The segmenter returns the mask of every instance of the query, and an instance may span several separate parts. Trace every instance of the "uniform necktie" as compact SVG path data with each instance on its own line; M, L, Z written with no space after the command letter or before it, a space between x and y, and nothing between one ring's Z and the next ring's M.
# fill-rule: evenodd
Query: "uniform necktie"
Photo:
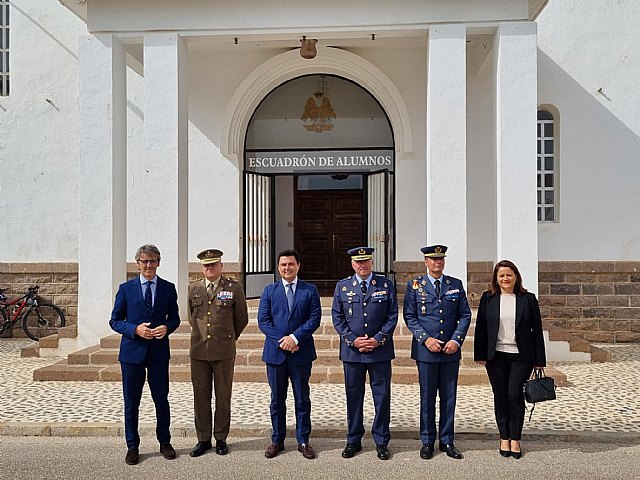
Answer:
M209 282L207 287L207 291L209 299L212 299L213 297L214 290L213 287L213 283L211 282Z
M361 286L361 290L364 296L367 292L367 284L366 280L362 280L360 284Z
M289 308L289 312L291 312L293 307L294 298L293 283L289 283L285 286L287 286L287 290L286 294L288 306Z
M436 296L439 298L440 296L441 290L440 286L441 284L440 280L436 279L434 283L435 287Z
M153 307L151 286L153 282L147 280L146 284L146 288L144 298L144 302L148 313L151 313Z

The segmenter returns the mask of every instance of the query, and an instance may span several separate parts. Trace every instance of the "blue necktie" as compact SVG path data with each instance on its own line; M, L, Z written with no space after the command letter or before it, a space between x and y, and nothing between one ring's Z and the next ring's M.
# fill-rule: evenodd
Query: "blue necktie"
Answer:
M290 314L291 312L293 307L294 297L293 285L294 284L290 283L285 286L287 286L287 290L286 295Z
M144 302L148 313L150 314L152 310L153 306L152 301L152 295L151 286L154 282L148 281L146 283L146 289L144 298Z
M367 292L367 284L366 280L362 280L360 284L361 286L361 290L364 296Z

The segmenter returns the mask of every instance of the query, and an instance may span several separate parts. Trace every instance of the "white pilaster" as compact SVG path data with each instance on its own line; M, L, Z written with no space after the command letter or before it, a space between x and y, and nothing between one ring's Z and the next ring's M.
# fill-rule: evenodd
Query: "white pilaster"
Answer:
M187 46L179 35L174 33L156 33L144 35L144 161L145 165L144 194L144 218L139 219L145 224L145 242L157 245L161 252L162 258L159 275L176 284L180 300L181 314L186 315L186 307L188 276L188 163L187 60Z
M462 25L437 25L430 28L428 39L427 104L426 160L427 164L427 225L426 244L442 243L450 248L447 259L446 273L462 279L465 284L467 279L466 160L466 27Z
M78 348L97 343L101 337L111 332L108 322L119 283L126 280L126 71L124 46L115 38L107 33L79 37L79 152L78 185L79 237L78 336Z
M536 24L532 22L500 23L496 36L495 55L496 85L497 229L497 260L506 259L513 261L521 272L525 287L536 294L538 287L538 248L536 204L536 146L537 66Z

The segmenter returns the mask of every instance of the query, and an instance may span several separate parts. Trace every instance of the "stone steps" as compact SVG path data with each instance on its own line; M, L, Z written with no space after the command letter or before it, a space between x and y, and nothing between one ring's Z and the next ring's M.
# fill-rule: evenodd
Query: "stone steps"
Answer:
M118 348L104 348L93 346L68 355L67 360L67 365L91 365L100 366L118 364ZM254 349L238 349L236 353L235 365L239 367L244 366L264 366L262 359L262 348ZM342 366L337 350L317 350L318 357L313 366ZM189 349L172 349L171 356L171 364L177 366L190 364ZM415 367L415 361L411 359L409 350L398 350L392 362L394 366ZM465 354L462 359L461 366L472 367L476 366L471 355Z
M121 381L120 367L117 359L121 335L115 334L101 338L100 344L69 354L66 359L34 371L33 378L37 381ZM340 339L336 333L329 316L324 316L319 330L314 336L318 357L312 369L311 383L343 383L343 368L338 356ZM238 342L234 382L266 382L266 369L261 359L264 336L259 330L254 314ZM394 335L396 357L393 361L393 382L400 384L414 384L418 382L415 361L410 358L412 337L402 321L398 326ZM190 381L190 365L189 351L190 343L190 326L184 321L170 337L172 352L170 371L170 381ZM485 370L473 362L473 337L468 336L463 346L463 355L459 378L460 385L471 385L488 384L488 379ZM550 366L546 373L553 377L559 386L566 385L566 375Z
M102 365L71 365L65 359L52 365L34 371L34 381L121 381L120 366L116 364ZM342 365L319 365L315 363L312 370L311 383L325 383L340 384L344 382L343 370ZM250 382L267 383L265 365L248 365L235 367L234 382ZM489 383L484 367L469 367L461 366L459 376L459 385L484 385ZM400 384L418 384L416 366L401 366L393 365L393 383ZM170 364L170 381L175 382L190 382L190 366L186 364L180 365ZM550 366L545 371L547 375L554 378L557 386L567 386L566 376L561 372Z

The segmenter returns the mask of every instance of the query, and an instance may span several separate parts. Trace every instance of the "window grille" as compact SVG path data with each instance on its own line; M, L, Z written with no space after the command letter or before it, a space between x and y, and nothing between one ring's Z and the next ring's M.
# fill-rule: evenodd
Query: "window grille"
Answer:
M10 14L10 9L9 0L0 0L0 96L9 96L9 38L10 30L9 26Z
M557 129L553 115L547 110L539 110L537 116L537 216L538 222L555 222L557 217L557 159L555 135Z

